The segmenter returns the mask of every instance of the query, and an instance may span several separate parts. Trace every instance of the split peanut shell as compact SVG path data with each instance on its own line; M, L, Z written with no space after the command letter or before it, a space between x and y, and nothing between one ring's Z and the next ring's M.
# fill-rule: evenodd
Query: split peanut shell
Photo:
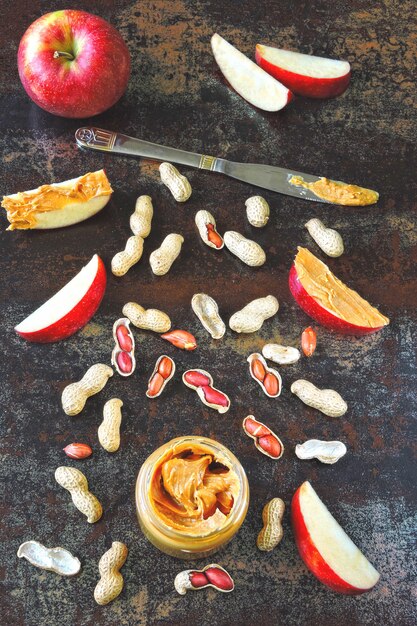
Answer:
M20 545L17 554L19 558L24 558L36 567L59 574L63 576L73 576L79 573L81 566L79 559L75 557L67 550L61 547L47 548L42 544L33 540L29 540Z
M208 211L204 210L200 210L196 213L195 222L201 238L206 245L217 250L223 249L224 245L224 241L217 231L215 217Z
M297 444L295 450L296 456L300 459L305 460L316 459L325 464L334 464L346 454L347 450L345 444L339 441L325 441L313 439L307 441L302 444Z
M279 344L266 344L262 349L262 354L264 358L272 361L277 364L282 365L293 364L297 362L300 358L300 351L296 348L289 346L283 346Z
M225 323L224 323L219 314L219 309L215 300L211 297L204 293L198 293L193 296L191 303L192 308L203 326L209 333L213 339L219 339L224 336L226 329Z
M277 370L268 366L263 356L259 353L253 353L247 357L247 361L249 364L249 369L251 377L261 386L263 392L270 398L275 398L280 396L282 389L282 378ZM277 381L277 389L272 394L268 387L267 380L268 375ZM258 364L260 364L264 376L263 378L259 378L255 369L253 368Z
M118 374L124 377L132 375L136 368L135 349L135 341L132 333L130 329L130 320L125 317L115 321L113 325L113 337L115 342L115 346L112 352L111 358L111 362Z
M153 371L148 381L148 389L146 392L146 396L153 399L161 395L165 388L168 383L174 375L176 370L175 363L172 358L166 355L161 355L157 360ZM156 393L152 393L151 386L154 376L158 373L161 364L164 359L168 360L171 365L171 370L168 376L164 377L161 373L161 387Z

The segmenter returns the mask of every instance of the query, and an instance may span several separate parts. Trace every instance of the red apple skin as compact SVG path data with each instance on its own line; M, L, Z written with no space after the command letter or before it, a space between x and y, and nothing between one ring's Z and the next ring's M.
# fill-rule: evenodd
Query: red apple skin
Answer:
M358 595L370 591L370 589L363 589L352 586L337 575L324 560L312 542L311 537L305 524L300 505L300 500L299 496L301 487L299 487L292 498L291 511L292 525L296 543L300 556L309 570L324 584L339 593L347 595Z
M98 269L94 280L90 287L84 296L68 314L53 324L45 328L35 332L24 333L16 331L23 338L31 342L44 343L56 342L67 338L72 335L88 323L99 307L104 296L107 280L107 273L103 261L98 256Z
M53 114L69 118L83 118L97 115L112 106L125 92L130 73L130 54L127 47L118 31L102 18L83 11L71 10L63 10L49 13L37 19L27 30L21 40L18 51L18 65L19 75L24 88L31 99L40 107ZM71 61L63 57L53 58L55 50L71 52L78 48L75 59Z
M297 303L309 316L322 325L341 334L361 336L374 333L380 330L384 326L376 327L364 327L352 324L334 315L322 307L304 288L299 280L295 265L290 268L289 277L289 287L292 295Z
M255 58L258 65L267 72L282 83L294 93L301 96L315 98L333 98L342 94L347 88L350 82L351 72L343 76L335 78L314 78L291 72L275 65L266 60L261 54L257 45L256 47Z

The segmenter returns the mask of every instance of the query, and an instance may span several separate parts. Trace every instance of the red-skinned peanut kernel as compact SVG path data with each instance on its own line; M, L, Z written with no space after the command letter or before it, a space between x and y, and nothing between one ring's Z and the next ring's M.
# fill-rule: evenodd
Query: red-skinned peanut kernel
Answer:
M228 398L221 392L207 385L208 386L202 386L203 391L206 402L210 404L226 407L229 405Z
M198 588L202 587L208 584L209 582L207 578L203 572L202 572L194 571L196 572L191 572L189 576L191 584L195 587Z
M165 339L171 343L176 347L190 351L196 349L197 345L195 337L187 331L177 329L177 330L170 331L161 335L162 338Z
M207 386L211 384L211 380L207 376L200 372L195 370L190 370L184 374L184 378L187 383L195 387L200 387Z
M317 335L313 328L310 326L303 331L301 338L301 345L303 352L306 357L311 357L315 351L317 343Z
M277 435L270 430L267 426L256 420L251 414L245 418L242 424L244 432L254 440L255 446L259 451L273 459L277 460L284 454L284 447Z
M169 377L172 371L172 362L168 357L164 357L160 362L159 366L158 367L158 373L165 379Z
M208 568L204 572L210 583L222 590L231 590L234 585L232 580L230 576L225 571L218 568Z
M265 377L263 381L263 385L265 389L269 395L274 396L278 393L279 389L279 382L275 375L269 372L268 372Z
M268 397L275 398L279 396L281 392L281 378L278 371L268 367L264 358L260 353L253 353L247 357L250 369L250 373L252 377L261 387L263 391Z
M224 413L228 411L230 407L230 400L226 394L213 387L213 380L210 374L203 370L189 370L183 373L183 380L184 384L194 389L202 402L211 408L218 411L220 413Z
M147 394L152 397L158 394L162 387L164 383L164 377L158 372L156 372L149 383L148 386Z
M259 359L254 359L251 364L252 373L258 380L262 382L264 380L266 373L265 369L262 363Z
M223 241L221 237L215 230L213 224L209 223L206 225L207 231L207 237L210 242L218 248L222 247Z
M174 584L175 588L180 595L184 595L190 589L196 590L211 586L219 591L226 592L234 591L234 583L232 578L219 564L212 563L200 570L186 570L178 574L175 579Z
M265 436L270 434L270 430L265 426L261 424L250 418L247 418L244 423L244 427L247 432L251 435L257 437Z
M116 358L119 369L124 373L130 373L132 370L133 364L131 356L126 352L123 351L118 354Z
M80 443L71 443L66 446L63 450L67 456L73 459L84 459L89 457L93 453L92 448L88 444Z
M124 324L120 324L116 331L116 335L118 343L120 347L123 351L130 352L133 346L132 340L129 334L128 328Z
M258 443L261 448L270 456L274 458L278 458L280 456L282 448L280 443L273 434L269 434L258 438Z

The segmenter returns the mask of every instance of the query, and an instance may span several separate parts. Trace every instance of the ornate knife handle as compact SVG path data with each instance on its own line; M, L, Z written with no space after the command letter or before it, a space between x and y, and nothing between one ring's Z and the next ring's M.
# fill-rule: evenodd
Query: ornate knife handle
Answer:
M81 147L85 147L93 149L102 150L106 151L107 150L112 151L116 138L116 133L93 127L84 127L77 129L75 135L76 143Z
M178 163L185 165L208 170L220 171L219 165L224 160L214 157L185 151L149 142L111 131L94 127L83 127L78 129L75 134L75 138L78 145L83 148L116 153Z

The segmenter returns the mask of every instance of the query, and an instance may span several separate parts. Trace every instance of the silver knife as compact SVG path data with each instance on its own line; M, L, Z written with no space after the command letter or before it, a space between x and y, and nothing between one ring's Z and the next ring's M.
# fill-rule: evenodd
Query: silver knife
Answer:
M281 167L257 164L234 162L212 156L189 152L156 144L122 134L94 127L83 127L76 130L75 138L78 145L82 148L166 161L202 169L221 173L244 182L272 191L304 199L326 203L328 202L318 197L308 189L290 184L291 176L301 176L306 183L316 182L320 177L303 173L295 170L285 169Z

